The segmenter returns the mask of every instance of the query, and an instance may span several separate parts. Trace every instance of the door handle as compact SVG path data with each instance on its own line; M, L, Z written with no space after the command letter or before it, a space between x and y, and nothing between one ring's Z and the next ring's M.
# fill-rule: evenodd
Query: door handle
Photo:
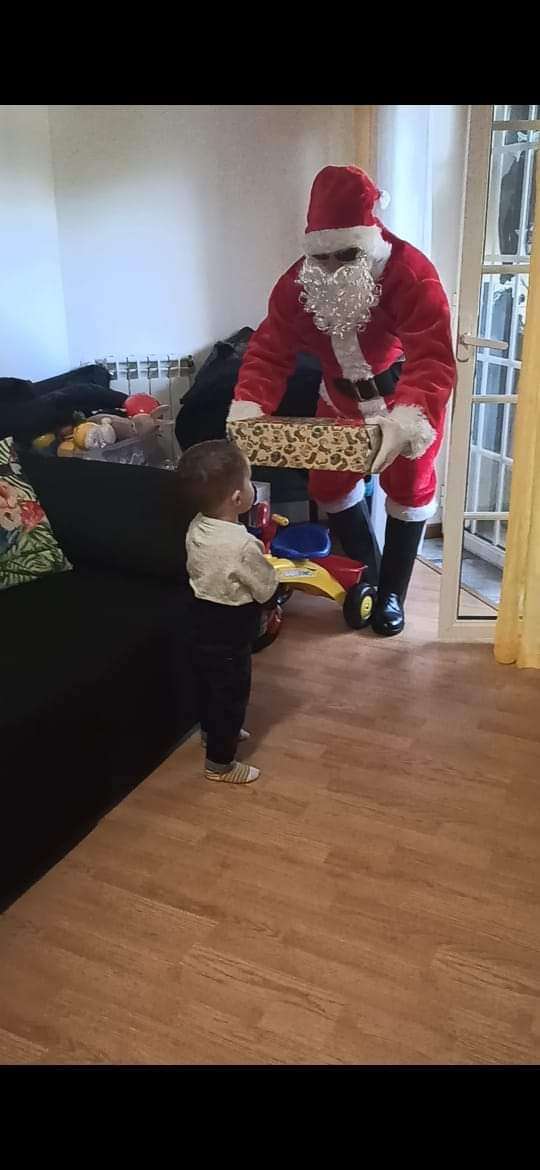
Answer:
M489 338L481 337L476 337L468 333L459 334L458 343L458 350L460 345L466 348L487 348L499 351L505 351L509 348L507 342ZM471 356L468 353L466 357L460 357L457 354L457 360L461 362L467 362Z

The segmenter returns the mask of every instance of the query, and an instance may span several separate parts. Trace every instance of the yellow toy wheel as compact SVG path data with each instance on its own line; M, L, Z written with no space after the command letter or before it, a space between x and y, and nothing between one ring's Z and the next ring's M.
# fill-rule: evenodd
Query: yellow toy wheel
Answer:
M369 625L371 618L376 597L376 590L368 584L358 584L348 590L343 607L344 618L349 627L355 629L362 629Z
M365 596L362 600L360 604L360 614L363 620L368 620L371 616L372 611L374 602L373 598L370 594Z

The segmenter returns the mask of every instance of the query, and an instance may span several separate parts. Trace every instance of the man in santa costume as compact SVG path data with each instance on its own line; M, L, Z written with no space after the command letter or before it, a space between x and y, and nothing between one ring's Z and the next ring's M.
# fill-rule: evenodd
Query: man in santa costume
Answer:
M268 316L252 337L242 365L229 416L232 420L272 413L278 408L298 352L309 351L320 359L323 375L316 416L349 418L361 416L380 425L383 441L372 468L387 495L387 521L382 563L371 532L371 546L366 548L364 484L358 473L315 471L310 474L310 495L328 514L331 529L350 557L366 561L370 582L379 586L371 624L377 633L387 636L400 633L404 625L404 602L423 528L437 508L435 461L442 440L446 405L454 386L455 370L448 301L434 266L422 253L386 230L377 216L382 194L365 173L356 167L328 167L319 173L312 189L302 258L280 278L270 297Z

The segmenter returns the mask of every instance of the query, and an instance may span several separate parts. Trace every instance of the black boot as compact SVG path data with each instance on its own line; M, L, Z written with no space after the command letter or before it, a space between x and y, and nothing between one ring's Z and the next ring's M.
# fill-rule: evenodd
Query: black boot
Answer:
M408 522L388 517L386 527L385 542L379 580L378 598L373 611L372 626L375 632L383 636L392 636L400 633L404 627L404 604L416 556L424 528L425 521Z
M346 556L353 560L362 562L367 566L362 580L374 586L377 585L381 563L381 556L369 513L365 500L362 501L341 512L328 514L328 521L331 534L333 539L338 539Z

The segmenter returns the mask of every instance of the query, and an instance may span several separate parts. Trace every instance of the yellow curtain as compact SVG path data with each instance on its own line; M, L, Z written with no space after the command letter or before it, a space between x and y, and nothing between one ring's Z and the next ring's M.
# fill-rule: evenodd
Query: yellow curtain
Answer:
M355 156L353 160L355 164L363 169L376 180L377 159L376 140L377 114L377 107L371 105L353 106L353 125Z
M515 424L514 455L507 541L501 598L495 636L495 658L502 663L515 663L520 667L540 669L540 227L538 223L540 198L537 194L534 238L532 248L526 321ZM540 153L537 158L536 191L540 190Z

